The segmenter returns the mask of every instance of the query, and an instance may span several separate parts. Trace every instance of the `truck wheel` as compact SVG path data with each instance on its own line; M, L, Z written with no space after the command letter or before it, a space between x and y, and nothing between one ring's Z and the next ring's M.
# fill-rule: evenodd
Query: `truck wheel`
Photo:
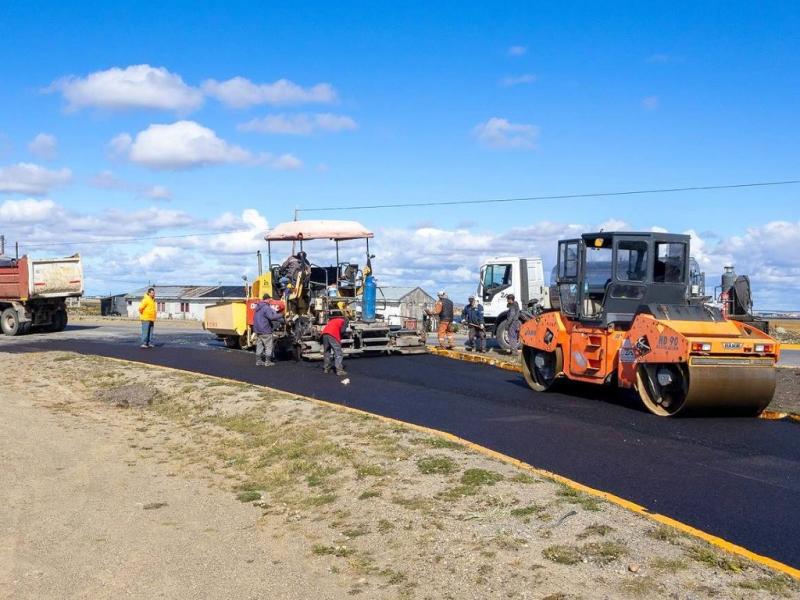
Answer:
M240 349L240 340L239 336L226 336L224 339L224 343L227 348L234 349Z
M68 316L65 310L59 309L53 314L52 321L51 330L54 332L58 332L62 331L66 328L68 320Z
M496 326L495 333L495 338L497 342L499 347L504 350L509 350L510 348L509 340L508 335L508 321L504 320Z
M6 308L0 315L0 328L5 335L14 336L20 333L20 323L17 311L12 308Z

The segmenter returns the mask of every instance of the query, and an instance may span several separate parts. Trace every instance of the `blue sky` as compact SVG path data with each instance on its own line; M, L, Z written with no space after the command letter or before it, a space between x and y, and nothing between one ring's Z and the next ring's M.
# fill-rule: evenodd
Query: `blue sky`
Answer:
M0 170L0 208L6 202L2 231L29 244L69 240L74 246L38 247L37 252L83 252L92 291L127 289L138 280L185 283L175 279L234 280L251 265L259 225L291 219L295 207L491 198L792 179L799 178L800 9L794 2L532 3L243 3L52 3L5 3L0 10ZM312 214L360 220L378 232L385 283L421 283L468 293L481 257L508 252L552 256L553 242L573 225L692 231L712 280L727 261L749 272L768 307L798 307L790 291L800 291L800 261L791 256L800 240L799 185L776 188L610 199ZM167 83L136 101L103 101L86 78L115 68L124 80L137 64L164 71ZM109 235L182 234L243 227L239 245L222 239L84 246L77 243ZM20 162L68 175L32 192L8 184ZM175 136L194 137L200 132L221 142L212 155L175 158ZM215 93L209 79L221 84L237 76L263 95L256 101ZM142 141L136 136L154 125L171 126L183 120L194 125L157 131ZM271 85L283 78L297 86L281 97ZM33 152L27 145L39 134L50 136ZM119 85L119 77L96 85Z

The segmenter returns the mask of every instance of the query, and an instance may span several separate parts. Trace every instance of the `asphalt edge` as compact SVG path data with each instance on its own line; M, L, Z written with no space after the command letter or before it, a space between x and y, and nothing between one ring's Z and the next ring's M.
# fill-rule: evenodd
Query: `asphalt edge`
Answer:
M448 432L430 428L358 409L290 392L291 395L334 410L362 416L369 416L383 422L402 426L423 433L436 436L456 443L485 456L492 458L587 494L595 496L658 523L669 526L681 532L706 542L722 550L748 559L794 578L800 581L800 570L766 556L761 555L728 541L661 514L655 513L640 505L605 491L590 487L558 474L531 465L520 460L479 445ZM109 360L127 364L136 364L158 369L180 373L193 372L204 377L239 385L245 383L238 380L170 367L111 357L101 357ZM265 385L246 384L284 394L288 393Z
M521 365L507 362L495 357L478 354L468 353L453 349L447 349L436 346L428 346L429 353L457 360L488 365L512 372L522 373L522 369ZM800 423L800 414L791 412L764 410L759 416L760 419L771 420L790 420ZM780 368L795 368L793 367L777 367ZM797 345L799 350L800 345Z

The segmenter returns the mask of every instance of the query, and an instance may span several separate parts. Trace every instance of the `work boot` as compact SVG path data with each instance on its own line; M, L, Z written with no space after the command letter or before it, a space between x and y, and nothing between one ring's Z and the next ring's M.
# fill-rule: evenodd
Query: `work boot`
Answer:
M466 346L465 349L468 353L469 352L473 351L473 348L469 346Z
M331 368L329 367L324 367L323 369L323 373L325 374L329 374L331 372Z
M267 367L271 367L275 365L275 363L271 361L266 362L262 363L262 366Z
M336 371L336 375L340 377L346 376L347 374L347 372L343 369L341 369Z

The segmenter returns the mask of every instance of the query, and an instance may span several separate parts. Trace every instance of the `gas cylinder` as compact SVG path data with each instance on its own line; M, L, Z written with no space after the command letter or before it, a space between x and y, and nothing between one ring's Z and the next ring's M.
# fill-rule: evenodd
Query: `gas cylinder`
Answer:
M377 285L373 276L371 275L367 275L364 282L362 320L366 322L371 322L375 320L376 316Z

